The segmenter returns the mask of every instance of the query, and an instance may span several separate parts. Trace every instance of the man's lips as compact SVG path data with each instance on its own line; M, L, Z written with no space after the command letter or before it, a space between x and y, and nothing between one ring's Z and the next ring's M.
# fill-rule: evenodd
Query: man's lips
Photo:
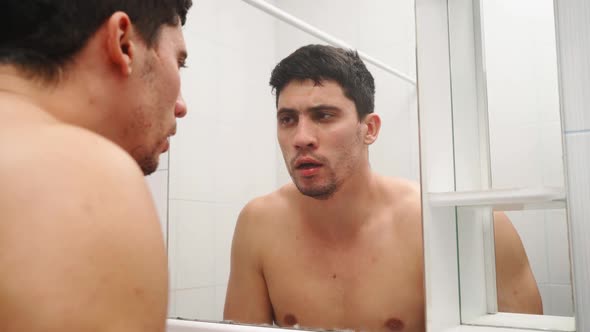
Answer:
M318 167L324 166L320 162L312 158L301 158L296 160L295 164L295 168L298 169L304 169Z
M309 177L317 174L322 166L323 166L323 164L316 160L312 158L301 158L296 161L295 166L295 170L300 174L305 177Z

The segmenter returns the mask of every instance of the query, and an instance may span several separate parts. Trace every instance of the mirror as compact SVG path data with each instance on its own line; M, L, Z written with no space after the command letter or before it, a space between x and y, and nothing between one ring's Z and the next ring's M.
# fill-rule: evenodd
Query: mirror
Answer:
M496 243L487 243L484 238L485 276L488 289L482 291L488 298L487 312L533 313L554 316L570 316L574 315L565 201L564 176L553 0L456 0L448 2L449 28L453 106L457 191L481 191L487 203L480 206L462 207L457 210L462 288L472 266L470 255L470 236L482 236ZM543 304L535 309L506 305L503 300L507 291L500 286L506 279L506 271L509 267L501 263L506 254L517 255L522 250L525 255L520 261L529 265L533 278L527 283L532 286L528 291L523 288L512 291L525 292L530 296L540 298ZM515 237L516 246L507 251L497 236L507 231ZM473 233L471 220L483 220L483 230ZM468 302L467 295L462 294L462 302Z
M210 321L221 321L230 268L230 248L238 214L247 202L254 198L271 192L291 181L277 143L275 98L268 83L271 71L278 62L301 46L313 43L326 43L242 1L234 0L198 0L190 12L184 31L189 54L188 68L182 71L182 92L188 106L188 115L178 121L178 131L172 142L169 157L168 175L167 228L171 287L169 316ZM267 2L362 51L411 77L415 77L414 1L363 0L328 0L298 1L276 0ZM370 163L373 170L382 175L400 177L419 183L418 123L415 87L393 75L365 61L376 82L375 111L381 116L382 125L378 140L369 149Z

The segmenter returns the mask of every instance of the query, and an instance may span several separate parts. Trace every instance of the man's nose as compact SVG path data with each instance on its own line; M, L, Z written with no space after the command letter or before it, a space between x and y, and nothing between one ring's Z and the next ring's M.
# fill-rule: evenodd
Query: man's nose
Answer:
M297 125L294 140L294 145L296 149L317 148L317 139L315 131L313 124L309 123L310 122L301 119Z
M177 118L181 118L185 116L187 112L187 107L185 102L181 94L180 93L176 101L174 113Z

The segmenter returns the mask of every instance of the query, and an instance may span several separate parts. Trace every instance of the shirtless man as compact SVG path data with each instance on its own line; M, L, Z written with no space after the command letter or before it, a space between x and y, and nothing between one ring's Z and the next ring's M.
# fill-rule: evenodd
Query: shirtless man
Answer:
M368 146L376 140L380 129L380 117L374 113L374 80L355 52L312 44L301 48L279 63L274 69L270 82L277 95L277 134L282 153L293 182L268 195L254 199L245 206L238 219L232 246L231 270L224 312L224 319L240 322L331 329L352 329L361 331L425 331L425 307L420 193L418 185L406 180L380 176L369 169ZM511 248L517 248L507 256L515 263L508 270L499 272L519 282L515 287L536 287L523 249L513 229L509 229ZM527 297L534 299L536 294L526 293ZM514 303L509 297L505 303Z
M133 1L129 0L74 1L2 0L0 11L0 168L0 331L7 332L164 331L167 311L168 282L166 253L156 211L143 176L156 170L160 154L168 149L168 137L174 134L176 118L184 116L187 110L180 95L179 69L187 56L181 28L192 0Z

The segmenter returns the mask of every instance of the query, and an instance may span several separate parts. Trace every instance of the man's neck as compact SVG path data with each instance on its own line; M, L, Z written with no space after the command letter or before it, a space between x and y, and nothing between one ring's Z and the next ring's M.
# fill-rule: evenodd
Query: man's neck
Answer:
M366 168L357 172L343 183L341 188L330 197L326 199L317 199L301 195L300 204L302 213L305 221L308 222L310 227L331 237L352 236L360 231L373 218L370 218L375 206L378 201L379 183L377 174L373 173L367 164Z
M0 66L0 93L32 106L31 109L37 109L39 112L63 122L79 126L84 126L88 121L87 117L93 113L88 110L89 106L83 97L89 95L83 84L77 84L72 81L49 82L49 83L36 79L32 79L23 74L13 67L9 66Z

